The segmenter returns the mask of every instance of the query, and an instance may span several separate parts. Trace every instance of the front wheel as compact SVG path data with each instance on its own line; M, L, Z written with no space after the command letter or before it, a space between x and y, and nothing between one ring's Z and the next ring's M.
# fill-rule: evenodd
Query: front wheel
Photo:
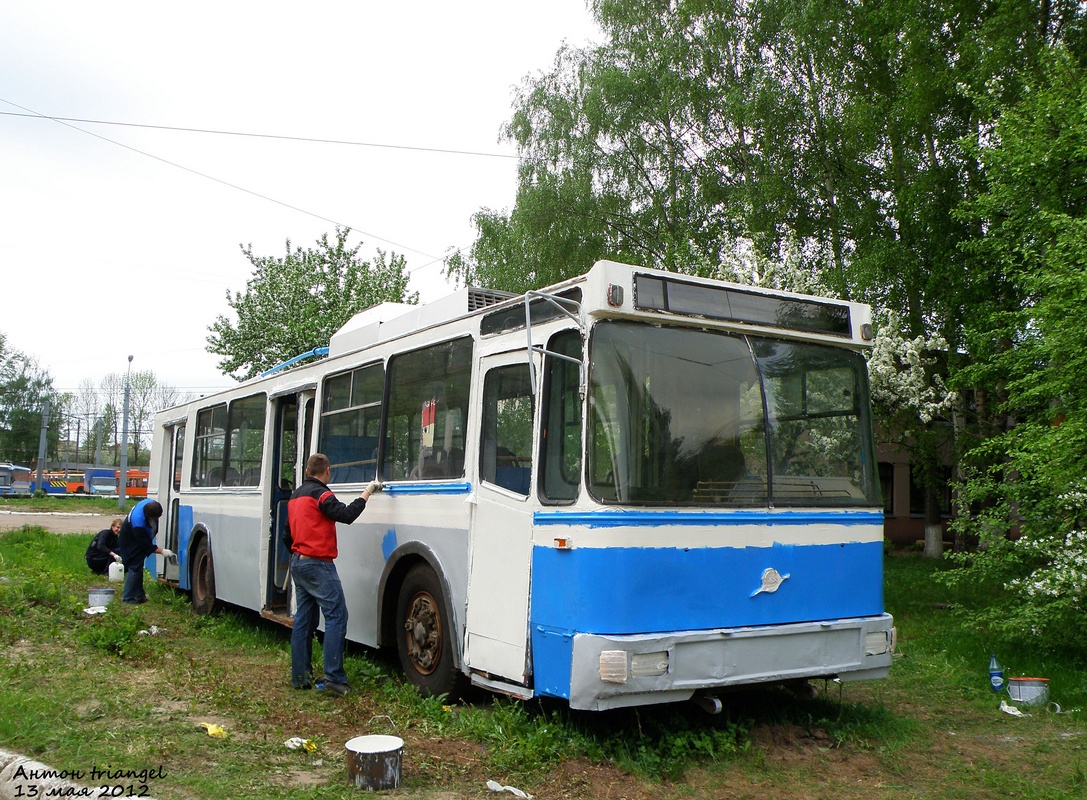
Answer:
M454 638L451 617L437 576L429 566L420 564L409 571L399 593L396 618L397 646L401 666L407 678L424 697L445 695L457 700L468 686L465 676L456 668L453 655Z
M211 553L207 538L202 538L198 544L193 554L191 581L191 593L193 609L197 613L203 615L211 614L214 609L216 600L214 571Z

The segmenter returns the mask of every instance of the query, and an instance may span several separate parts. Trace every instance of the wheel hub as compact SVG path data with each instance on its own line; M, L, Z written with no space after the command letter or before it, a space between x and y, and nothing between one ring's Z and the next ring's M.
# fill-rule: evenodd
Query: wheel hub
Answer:
M424 593L413 598L408 616L404 624L409 657L420 674L430 674L435 669L441 654L441 619L434 597Z

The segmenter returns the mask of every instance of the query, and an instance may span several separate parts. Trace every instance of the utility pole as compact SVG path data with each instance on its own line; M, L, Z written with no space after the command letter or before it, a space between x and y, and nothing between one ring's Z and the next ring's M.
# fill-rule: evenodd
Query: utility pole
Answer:
M47 398L43 403L42 416L37 464L36 481L35 486L37 491L44 491L43 486L43 471L46 458L48 426L50 409L50 403Z
M96 440L94 462L95 469L100 466L100 465L102 430L102 417L98 417L96 421ZM85 491L89 492L90 491L89 487L85 486Z
M120 462L120 472L118 480L118 510L123 511L125 506L127 482L128 460L128 430L130 395L130 379L133 356L128 355L128 369L126 377L124 392L122 436L122 446Z

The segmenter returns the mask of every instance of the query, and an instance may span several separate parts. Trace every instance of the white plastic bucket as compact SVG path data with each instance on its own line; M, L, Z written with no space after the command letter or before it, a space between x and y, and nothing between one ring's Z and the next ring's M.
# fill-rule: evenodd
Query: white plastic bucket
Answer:
M351 780L357 788L372 790L395 789L400 785L402 757L404 743L401 738L389 735L365 735L352 738L345 743L347 769Z
M114 588L91 588L88 594L88 606L94 607L97 606L104 606L113 601L115 592Z
M1017 677L1008 679L1008 690L1010 698L1015 702L1030 706L1044 706L1048 704L1049 696L1048 678Z

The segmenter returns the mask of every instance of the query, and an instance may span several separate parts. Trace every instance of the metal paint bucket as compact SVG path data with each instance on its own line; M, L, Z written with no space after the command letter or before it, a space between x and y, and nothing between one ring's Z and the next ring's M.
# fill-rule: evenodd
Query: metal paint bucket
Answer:
M91 588L88 594L88 606L92 607L99 606L104 606L113 601L115 593L114 588Z
M351 780L357 788L372 790L395 789L400 785L402 757L404 742L400 737L388 735L364 735L351 738L345 745L347 770Z
M1019 677L1008 679L1008 692L1012 701L1029 706L1046 706L1049 699L1049 690L1048 679L1044 678Z

